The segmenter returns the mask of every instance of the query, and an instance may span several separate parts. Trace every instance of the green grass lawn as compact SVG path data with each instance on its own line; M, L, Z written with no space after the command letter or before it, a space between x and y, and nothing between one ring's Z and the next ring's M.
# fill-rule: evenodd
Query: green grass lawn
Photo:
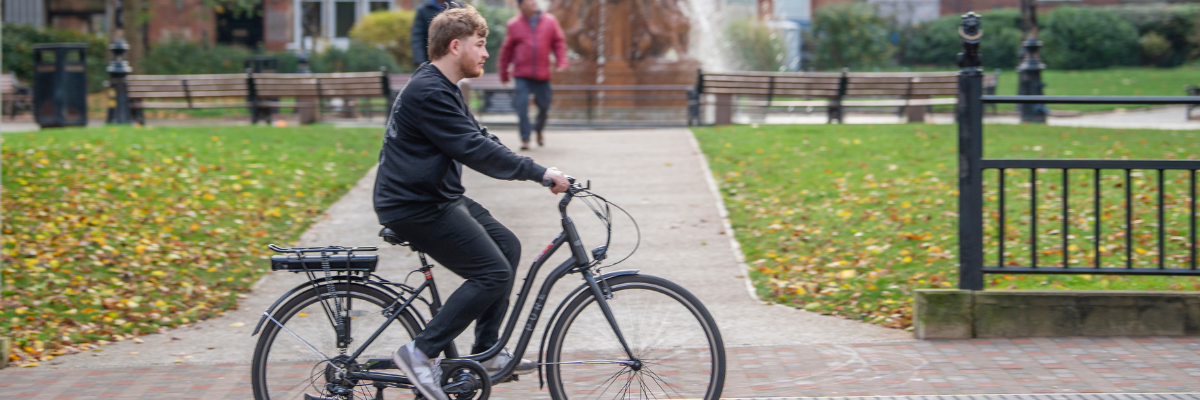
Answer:
M238 296L268 270L266 244L289 245L333 202L349 189L376 162L382 134L379 129L337 129L325 126L284 128L232 127L56 129L3 135L3 237L0 330L14 339L15 364L27 364L86 349L92 344L118 340L211 317L235 305Z
M694 129L711 165L760 297L784 304L898 328L910 327L913 289L957 287L957 139L955 126L917 125L855 126L803 126L725 127ZM1200 131L1121 130L1032 126L988 125L985 129L985 156L991 158L1101 158L1200 159ZM987 288L1032 289L1200 290L1200 279L1175 277L1124 277L1100 275L987 275ZM1156 171L1135 171L1132 181L1134 203L1132 248L1134 267L1157 267ZM1031 261L1029 171L1009 171L1006 177L1006 265L1028 265ZM1062 173L1042 170L1038 175L1038 264L1044 266L1062 264ZM1106 268L1125 266L1124 174L1118 170L1101 173L1101 261ZM1069 176L1070 212L1067 217L1070 239L1068 252L1071 267L1091 266L1094 255L1091 171L1078 171ZM1185 171L1166 174L1166 266L1187 265L1188 177ZM989 266L998 263L998 175L992 170L985 177L985 259Z

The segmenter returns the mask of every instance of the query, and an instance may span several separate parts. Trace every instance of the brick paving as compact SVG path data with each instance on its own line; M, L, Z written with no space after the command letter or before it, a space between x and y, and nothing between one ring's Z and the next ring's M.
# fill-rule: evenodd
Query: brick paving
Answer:
M1072 393L1167 393L1200 392L1200 342L1192 338L1149 337L996 339L912 341L839 345L752 346L727 348L727 381L723 396L731 398L781 398L790 397ZM252 399L248 364L189 364L92 369L0 369L0 393L18 398L61 399L107 398L126 399ZM492 399L546 399L548 392L538 389L536 376L531 375L520 381L494 387ZM412 398L407 392L391 390L388 398Z

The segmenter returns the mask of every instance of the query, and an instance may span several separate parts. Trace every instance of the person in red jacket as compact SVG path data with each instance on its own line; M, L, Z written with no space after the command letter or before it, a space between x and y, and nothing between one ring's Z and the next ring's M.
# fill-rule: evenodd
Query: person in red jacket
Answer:
M568 65L564 35L556 19L551 15L541 11L535 0L516 0L521 13L507 22L507 34L500 50L499 72L501 82L507 84L510 74L509 67L512 63L511 74L516 80L513 100L515 109L519 119L519 128L523 151L529 149L531 130L537 132L537 142L540 147L544 145L543 132L551 102L550 72L550 56L553 51L558 72L564 70ZM536 126L531 128L528 113L529 96L532 92L538 111Z

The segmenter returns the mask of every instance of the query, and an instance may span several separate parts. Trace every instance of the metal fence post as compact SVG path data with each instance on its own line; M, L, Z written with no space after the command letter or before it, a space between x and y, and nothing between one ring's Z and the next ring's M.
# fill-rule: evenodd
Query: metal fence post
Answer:
M983 116L982 87L982 65L979 53L979 45L982 34L979 16L972 11L962 16L959 33L962 40L963 52L958 55L959 66L957 114L958 120L959 190L959 288L966 290L983 290L983 276L982 171L980 165L982 157L982 120Z

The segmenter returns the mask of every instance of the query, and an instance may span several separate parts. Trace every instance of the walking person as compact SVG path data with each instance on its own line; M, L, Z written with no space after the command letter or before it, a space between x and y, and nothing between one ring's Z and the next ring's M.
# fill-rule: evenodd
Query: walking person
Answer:
M433 360L473 321L476 325L472 355L484 352L497 344L499 329L507 309L521 250L519 239L480 204L465 196L461 178L463 164L495 179L554 182L550 192L560 194L570 186L564 174L556 169L540 166L531 159L512 152L477 123L454 82L481 76L486 58L487 21L470 5L450 8L433 19L429 32L429 54L433 61L421 65L394 101L382 146L374 192L374 206L379 222L450 270L466 280L445 302L439 313L428 322L422 332L394 353L392 359L427 400L447 400L440 384L439 360ZM514 357L506 348L496 356L480 363L492 373L501 369ZM536 368L536 363L521 359L515 370L525 373Z
M534 0L516 0L521 13L507 22L507 33L500 52L499 71L501 82L507 84L510 75L509 66L512 65L511 75L516 78L513 105L519 119L519 130L522 143L521 150L528 150L532 131L536 131L538 147L544 145L543 133L551 102L551 85L550 54L555 56L556 71L561 72L567 67L566 46L563 33L556 19L551 15L542 11ZM531 127L528 114L529 95L533 94L538 111L536 124Z
M453 0L418 0L421 2L417 9L410 31L410 36L411 52L414 63L418 66L426 62L430 61L428 54L428 34L431 22L434 18L449 7L448 3L454 3L453 7L461 6L461 4Z

